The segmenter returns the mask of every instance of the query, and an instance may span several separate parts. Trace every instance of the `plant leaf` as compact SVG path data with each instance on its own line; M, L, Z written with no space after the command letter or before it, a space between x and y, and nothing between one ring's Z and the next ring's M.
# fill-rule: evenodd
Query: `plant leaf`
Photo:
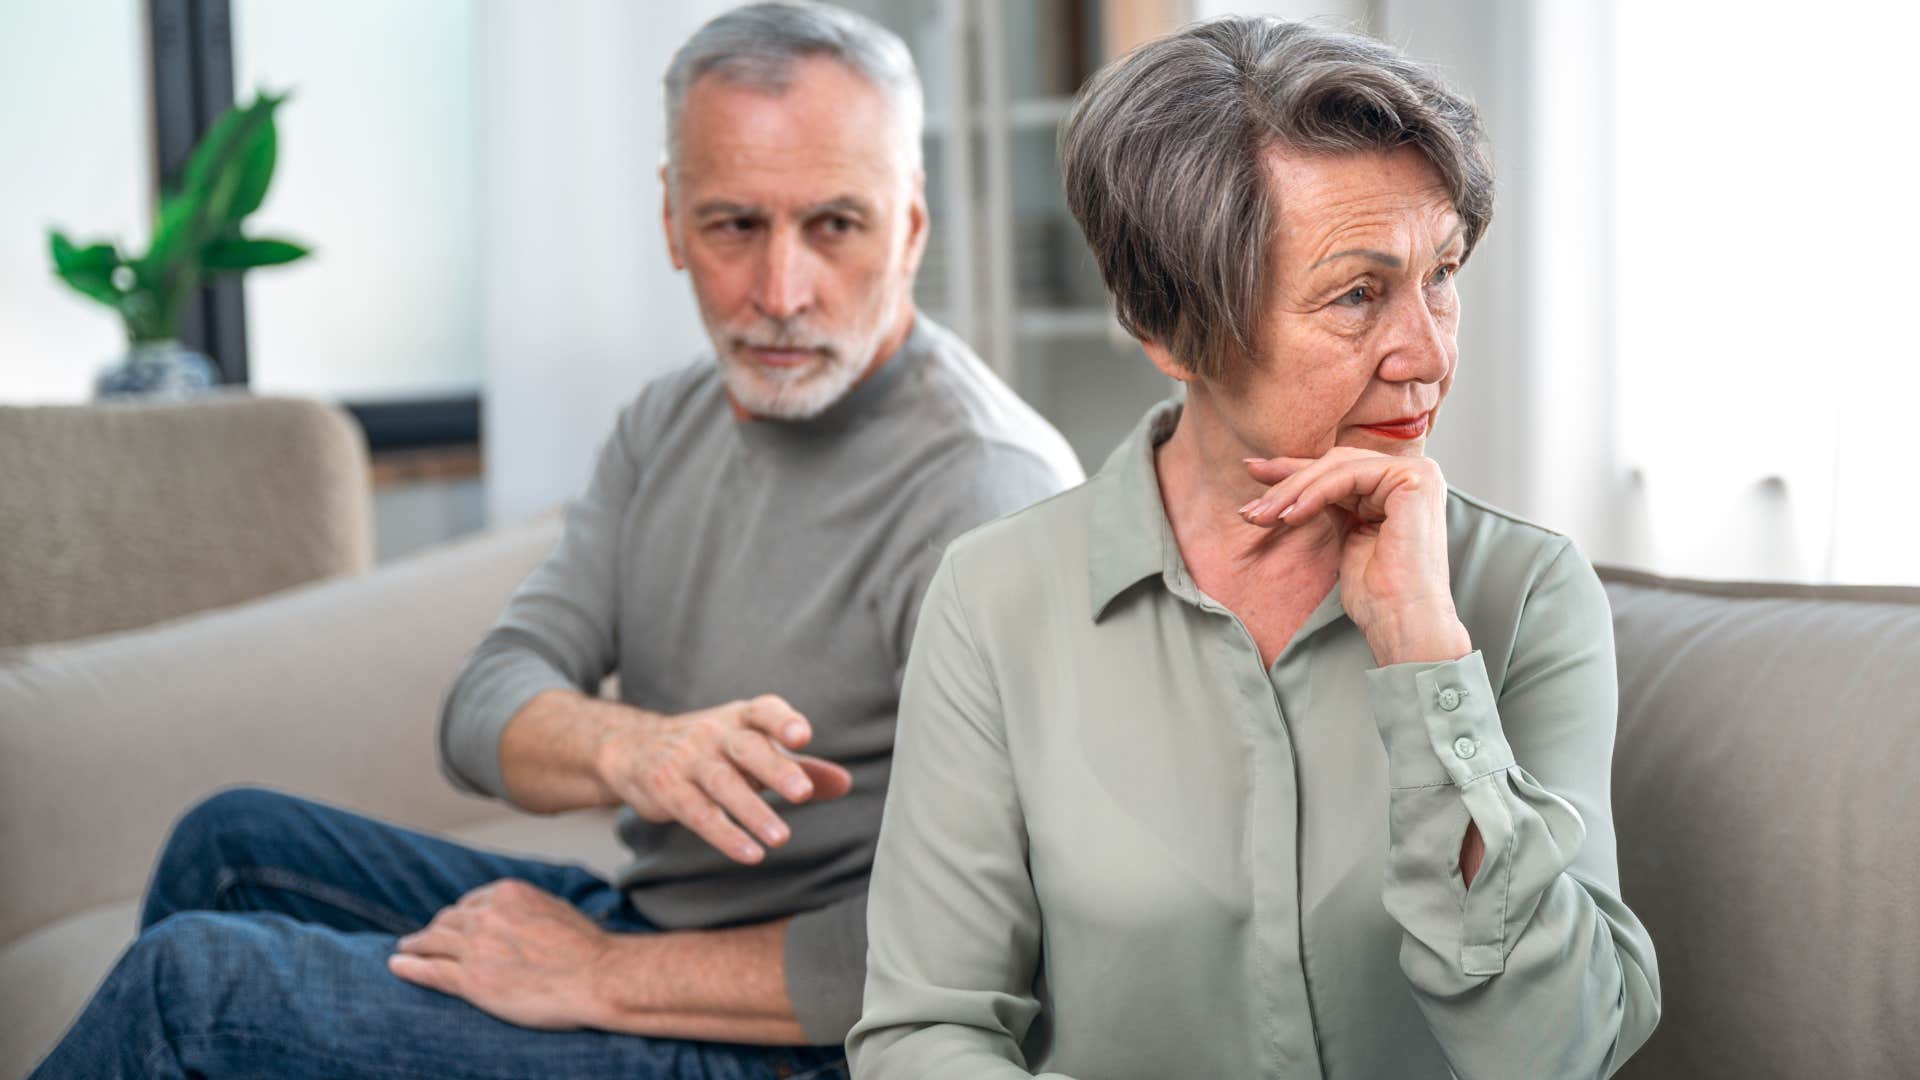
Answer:
M181 192L207 192L224 164L235 155L236 144L240 143L263 122L270 120L272 111L285 98L261 93L249 105L232 107L215 122L189 156L178 187Z
M109 272L79 269L56 270L56 274L75 290L99 302L117 307L122 295L112 281Z
M229 226L236 226L248 215L258 210L264 201L275 169L277 150L277 132L273 117L269 113L263 127L249 145L239 164L239 177L236 190L225 219Z
M211 242L202 249L201 261L208 271L223 272L237 272L257 267L286 264L307 256L310 252L307 248L286 240L260 238L222 237Z

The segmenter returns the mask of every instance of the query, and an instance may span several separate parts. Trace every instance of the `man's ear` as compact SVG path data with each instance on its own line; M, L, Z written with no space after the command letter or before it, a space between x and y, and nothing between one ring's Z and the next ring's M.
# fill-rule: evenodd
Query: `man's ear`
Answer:
M670 163L661 166L658 174L662 185L662 225L672 263L676 270L686 270L685 258L680 246L680 239L675 223L672 187L667 176Z
M1184 383L1196 381L1197 376L1184 365L1174 358L1164 345L1154 340L1141 339L1142 349L1156 368L1168 377Z
M925 170L917 170L912 180L908 208L908 233L906 238L905 261L907 273L910 278L918 272L924 255L928 234L929 215L925 195Z

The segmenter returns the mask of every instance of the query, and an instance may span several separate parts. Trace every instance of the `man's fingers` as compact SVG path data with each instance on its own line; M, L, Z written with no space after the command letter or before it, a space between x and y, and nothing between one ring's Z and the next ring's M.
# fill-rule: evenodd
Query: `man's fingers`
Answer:
M786 842L790 835L788 827L746 781L731 763L717 760L704 769L699 781L700 788L738 822L769 846L778 846Z
M454 996L459 996L457 988L460 971L457 961L445 958L422 956L402 952L391 954L388 958L388 966L391 973L407 982Z
M792 760L809 775L814 788L813 801L826 801L840 798L848 793L852 786L852 775L843 767L828 760L808 755L796 755Z
M745 703L740 717L749 727L762 732L790 748L796 749L805 745L812 737L811 726L803 716L781 697L773 694L764 694Z
M758 731L741 730L730 734L725 744L726 754L749 778L781 794L793 802L802 802L813 796L813 783L805 771L775 743Z
M726 812L704 792L690 784L682 784L672 789L666 797L665 806L675 819L729 858L748 865L758 864L764 857L764 849L729 818Z
M455 958L462 954L463 939L461 935L447 928L435 924L399 939L395 947L403 954L419 957Z

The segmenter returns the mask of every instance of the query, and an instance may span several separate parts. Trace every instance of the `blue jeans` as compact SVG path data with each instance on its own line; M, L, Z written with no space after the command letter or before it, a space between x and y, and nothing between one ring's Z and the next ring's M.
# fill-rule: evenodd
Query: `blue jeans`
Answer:
M594 1077L827 1080L848 1075L840 1047L766 1047L656 1038L591 1031L539 1031L503 1022L454 997L403 982L385 967L397 937L418 929L469 890L498 879L518 878L563 898L613 932L656 932L619 890L582 868L488 854L333 808L269 791L239 788L196 805L175 827L156 868L142 913L142 931L34 1078L123 1077L294 1077L461 1078Z

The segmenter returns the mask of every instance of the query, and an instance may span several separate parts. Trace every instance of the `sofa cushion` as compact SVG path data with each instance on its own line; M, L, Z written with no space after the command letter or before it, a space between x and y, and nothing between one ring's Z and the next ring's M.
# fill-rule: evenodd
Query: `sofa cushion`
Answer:
M554 544L559 524L550 518L487 533L353 577L338 578L138 630L49 645L0 650L0 863L12 880L0 894L0 944L56 918L139 892L168 825L191 804L223 787L251 783L327 800L353 810L428 830L448 830L495 813L490 802L457 793L440 779L435 736L441 701L465 654L481 640L515 587Z
M103 904L58 920L0 948L0 1040L0 1080L22 1077L52 1048L134 935L140 901L131 898ZM613 814L589 811L547 818L504 812L448 833L451 838L484 849L584 865L610 877L626 854L614 834Z
M1654 1036L1619 1075L1623 1077L1779 1076L1888 1077L1920 1074L1920 842L1920 589L1823 587L1690 582L1603 568L1614 615L1621 696L1613 790L1623 893L1657 944L1664 1012Z

